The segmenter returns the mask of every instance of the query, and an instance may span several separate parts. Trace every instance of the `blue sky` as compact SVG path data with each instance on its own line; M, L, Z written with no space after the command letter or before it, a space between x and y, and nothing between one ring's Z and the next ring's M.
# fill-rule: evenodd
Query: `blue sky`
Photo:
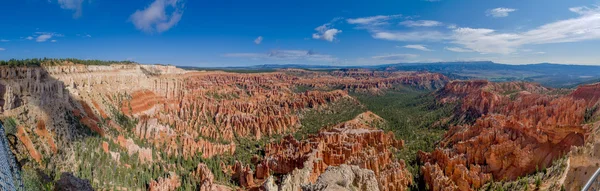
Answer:
M131 60L142 63L157 63L187 66L240 66L264 64L371 65L377 64L450 61L474 61L487 60L501 63L516 64L547 62L573 64L600 64L600 14L599 1L585 0L436 0L371 0L367 1L347 0L305 0L301 1L259 0L250 1L234 0L5 0L0 7L0 59L49 57L112 60Z

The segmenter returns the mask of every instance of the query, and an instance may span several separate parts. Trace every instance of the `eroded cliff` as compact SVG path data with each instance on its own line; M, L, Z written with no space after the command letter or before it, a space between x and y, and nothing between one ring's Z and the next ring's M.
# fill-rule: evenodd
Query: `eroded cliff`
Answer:
M477 118L474 123L454 126L450 128L435 150L430 153L420 152L420 158L425 166L421 167L426 182L432 190L469 190L481 188L484 184L492 180L501 180L510 181L550 166L553 161L563 156L570 151L572 146L580 146L584 144L589 132L589 126L584 124L588 101L567 95L546 95L547 89L535 84L523 83L492 83L485 81L456 81L446 85L446 87L438 92L438 97L441 102L461 102L456 110L458 115Z

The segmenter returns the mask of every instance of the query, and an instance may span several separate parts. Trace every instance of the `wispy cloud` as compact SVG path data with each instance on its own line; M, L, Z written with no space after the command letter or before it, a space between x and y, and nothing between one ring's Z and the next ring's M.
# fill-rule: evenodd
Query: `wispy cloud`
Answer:
M0 51L5 51L7 49L3 48L0 48Z
M174 26L180 21L183 14L183 9L184 7L182 1L184 0L156 0L143 10L138 10L130 16L130 20L138 30L141 30L147 33L160 33L164 32L168 30Z
M447 38L444 34L438 31L400 31L388 30L391 19L398 19L403 17L399 14L397 15L382 15L367 17L351 19L347 19L348 24L356 24L358 29L365 29L370 32L372 37L376 39L388 40L395 41L438 41ZM429 27L442 25L442 23L437 21L428 20L424 20L414 21L411 20L409 21L400 22L400 25L403 25L411 27Z
M486 11L486 15L489 16L491 16L497 18L501 17L505 17L509 16L509 12L510 13L518 10L516 9L510 8L498 7L500 8L491 9Z
M92 36L88 34L76 34L76 36L84 38L91 38Z
M395 30L376 28L366 28L371 34L373 38L392 41L411 42L435 41L453 44L456 46L446 48L446 50L457 52L476 52L484 54L511 54L517 52L521 47L529 45L574 42L578 42L590 40L600 40L600 7L575 7L568 10L580 14L576 17L557 21L545 24L527 31L521 32L499 32L493 29L483 28L460 27L456 26L441 28L437 30L418 31L404 30ZM498 12L512 12L507 7Z
M44 42L53 37L52 36L51 34L44 34L42 35L41 35L36 38L36 42Z
M459 53L470 52L475 52L471 50L458 47L445 47L444 49L455 52L461 52Z
M289 61L295 60L299 61L303 61L326 62L332 62L338 59L330 55L322 54L309 50L273 50L267 53L232 53L221 55L225 57L239 58L243 58L255 60L268 60Z
M442 24L442 23L438 21L428 20L421 20L415 21L410 20L406 21L400 22L400 24L409 27L428 27L441 26Z
M598 6L595 6L591 8L586 6L581 6L579 7L575 7L569 8L569 10L578 14L583 15L588 14L592 14L596 13L599 8Z
M428 48L423 45L417 44L413 44L415 45L406 45L402 47L406 48L413 49L424 51L434 51Z
M10 42L10 40L2 39L0 39L0 42Z
M600 39L600 9L596 8L587 10L577 18L562 20L546 24L528 31L520 33L500 33L490 29L483 29L461 28L455 30L454 39L454 43L458 44L475 51L485 53L496 53L507 54L515 52L516 49L524 45L575 42ZM581 8L577 11L581 12Z
M82 5L84 1L85 0L58 0L58 2L60 5L62 9L71 10L75 11L73 17L76 18L80 17L82 14Z
M438 41L449 38L448 36L438 31L418 31L420 32L414 31L410 32L396 31L372 31L372 37L376 39L381 39L385 40L398 41L412 42L419 41Z
M254 41L254 43L258 45L261 44L261 43L263 39L263 38L264 37L261 36L257 37Z
M25 39L28 40L34 40L34 38L36 42L45 42L49 40L54 37L63 37L64 35L52 32L35 32L34 35L26 37ZM57 41L55 40L51 40L55 42Z
M346 20L349 24L366 25L374 26L381 25L385 25L390 23L388 21L392 19L399 18L403 15L399 14L396 14L398 15L380 15L367 17L357 18L348 19Z
M372 58L376 60L389 61L395 61L402 62L409 61L418 57L419 57L419 55L413 54L388 54L390 55L373 56Z

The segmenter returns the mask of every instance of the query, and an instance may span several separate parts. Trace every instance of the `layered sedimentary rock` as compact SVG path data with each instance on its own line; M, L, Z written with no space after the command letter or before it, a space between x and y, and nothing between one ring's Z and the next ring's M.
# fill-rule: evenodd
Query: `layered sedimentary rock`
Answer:
M295 82L297 84L317 88L322 88L326 87L331 88L339 88L350 91L379 93L383 90L389 89L399 85L410 86L425 89L432 89L441 88L449 79L445 76L440 74L409 72L387 72L350 69L345 71L334 71L327 74L324 74L320 72L312 72L293 70L288 70L288 72L301 75L304 77Z
M438 91L438 96L442 102L461 102L457 109L458 113L471 111L478 119L472 124L452 126L432 153L419 153L421 161L425 164L421 168L426 182L432 190L466 190L477 189L490 180L514 180L518 177L523 176L551 165L553 160L563 156L570 150L571 146L579 146L583 144L587 136L587 128L583 125L586 108L586 101L568 96L563 97L543 95L537 93L548 91L538 86L525 83L493 83L482 81L460 81L449 83L444 90Z
M282 142L269 144L265 150L267 156L256 166L256 172L252 172L248 167L240 164L234 165L234 178L237 178L241 185L252 187L262 184L262 180L267 179L271 173L278 174L290 174L283 180L282 187L288 186L292 190L300 190L300 185L314 183L329 166L338 166L344 164L355 165L363 169L368 169L374 172L380 190L405 190L412 182L412 176L405 168L404 161L397 161L393 156L393 150L403 148L403 142L395 139L393 134L384 132L369 126L382 120L370 112L359 115L355 120L340 124L330 129L321 131L318 135L314 135L303 141L299 141L290 136L285 137ZM293 183L295 185L286 185L286 182Z
M548 89L538 84L523 82L517 82L495 83L483 80L473 80L471 81L453 81L448 83L440 90L436 94L436 100L441 103L451 103L458 102L459 106L457 112L459 118L462 119L468 118L475 119L485 114L495 111L498 107L502 107L510 102L512 96L513 98L522 94L541 94L549 91Z
M306 110L319 107L345 99L351 99L347 92L352 91L378 93L386 89L410 86L427 89L441 87L449 79L439 74L410 72L374 72L349 70L340 72L316 73L305 71L286 71L258 74L239 74L220 72L189 72L169 66L126 64L117 64L106 66L88 66L67 62L59 65L38 67L0 67L0 111L4 117L14 118L21 126L16 130L20 152L41 164L43 158L58 155L69 160L59 161L73 170L78 168L77 162L70 160L75 151L71 144L82 141L88 136L98 136L105 140L94 145L98 152L109 156L116 164L128 167L134 166L122 160L127 155L138 155L139 165L153 165L164 162L168 158L180 158L186 160L236 154L236 141L247 138L257 140L267 137L295 132L301 127L299 114ZM298 141L288 137L284 142L270 144L266 156L255 172L250 172L248 166L240 164L234 170L240 172L248 185L258 185L274 171L278 173L290 173L296 169L304 169L304 163L314 166L308 176L293 176L313 183L327 167L349 164L372 170L375 174L380 188L391 190L405 188L412 180L400 161L396 161L388 147L400 148L403 143L394 139L392 135L362 123L369 116L342 124L322 132L306 141ZM180 175L175 174L166 178L156 180L150 185L154 188L175 189L172 179ZM290 152L294 145L304 149L298 155L280 156ZM298 86L312 87L316 90L297 92ZM312 156L313 160L306 160L305 156ZM307 76L300 73L312 73Z
M597 104L597 103L600 99L600 83L596 83L594 84L584 85L580 86L574 91L569 95L573 97L573 98L586 100L589 106L593 106Z

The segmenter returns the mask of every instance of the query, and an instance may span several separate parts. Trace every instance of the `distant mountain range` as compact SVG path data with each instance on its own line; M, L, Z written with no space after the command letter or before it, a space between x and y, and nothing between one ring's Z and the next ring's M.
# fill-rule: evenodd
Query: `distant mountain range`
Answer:
M296 64L286 65L259 65L244 67L194 68L196 67L181 67L187 69L222 70L236 72L250 72L273 71L278 69L293 68L313 70L328 70L361 69L367 69L381 71L425 71L445 74L450 77L456 79L485 79L498 82L505 81L528 81L537 82L550 87L574 87L580 84L592 83L600 81L600 66L555 64L547 63L519 65L500 64L492 62L485 62L447 62L425 63L411 63L391 64L368 66L340 66L318 65L300 65Z

